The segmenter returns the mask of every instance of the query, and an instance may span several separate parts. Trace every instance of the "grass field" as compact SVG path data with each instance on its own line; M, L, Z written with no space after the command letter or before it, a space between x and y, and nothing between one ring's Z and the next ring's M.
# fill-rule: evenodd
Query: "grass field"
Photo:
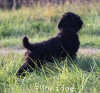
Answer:
M59 19L64 13L69 11L74 12L81 16L82 19L84 23L84 25L82 29L79 34L80 34L80 36L81 46L86 47L95 47L99 48L100 44L100 24L100 10L99 5L100 3L93 3L91 4L82 4L78 5L74 4L68 5L70 4L60 5L50 6L50 5L43 7L42 8L39 4L37 7L29 8L27 9L23 7L22 9L15 11L0 11L0 47L20 47L22 46L21 41L21 40L24 35L28 35L32 41L33 42L37 42L45 40L53 36L58 33L57 24L59 20Z
M23 54L18 54L10 53L5 55L1 54L0 59L0 93L99 93L100 89L100 54L96 54L95 56L90 56L78 55L78 59L76 63L75 61L74 64L70 67L67 66L67 60L63 61L59 63L59 62L55 60L54 63L49 63L44 65L42 69L43 70L37 71L35 69L33 73L29 73L25 78L17 78L15 73L21 64L23 64Z
M86 55L78 54L78 58L76 62L70 66L71 67L67 66L67 59L59 63L57 60L54 60L54 63L49 63L44 65L42 69L43 70L38 71L36 70L35 69L33 73L28 73L27 77L21 78L16 77L16 73L17 69L24 63L23 53L8 53L4 54L0 53L0 93L99 93L100 91L100 53L96 53L95 55ZM22 47L21 40L24 35L28 35L30 37L30 41L33 42L39 42L47 39L53 36L57 33L58 33L57 26L59 19L63 13L70 11L74 12L81 16L82 19L84 23L84 25L79 34L80 38L81 46L85 48L88 47L96 48L100 48L100 9L99 7L100 3L92 3L90 4L82 4L78 5L74 4L68 5L70 4L60 5L50 6L50 5L43 7L42 8L39 4L37 7L29 8L27 9L23 7L22 9L15 11L4 11L0 10L0 48L20 48Z

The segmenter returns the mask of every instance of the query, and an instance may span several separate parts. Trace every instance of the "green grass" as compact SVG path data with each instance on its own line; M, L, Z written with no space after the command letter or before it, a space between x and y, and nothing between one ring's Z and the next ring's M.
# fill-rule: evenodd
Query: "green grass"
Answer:
M24 63L23 53L12 53L4 54L0 53L0 93L99 93L100 91L100 54L90 55L82 55L78 54L78 59L71 67L67 66L67 59L59 63L58 61L54 60L54 63L49 63L44 65L41 71L34 70L34 72L30 73L24 78L20 78L16 77L16 73L17 69ZM22 46L22 37L27 34L30 38L30 42L40 42L44 40L46 40L51 37L58 33L57 26L59 19L63 13L70 11L74 12L81 16L82 19L84 23L83 27L79 33L81 45L81 47L87 47L100 48L100 6L99 8L100 3L94 3L96 2L89 4L82 4L78 5L74 4L56 5L55 6L49 5L43 7L39 5L36 7L31 8L27 8L27 9L23 7L22 9L14 11L4 11L0 10L0 48L21 48Z
M43 70L38 71L34 70L34 72L30 73L25 77L24 78L20 78L16 77L16 72L19 67L23 64L23 54L21 53L19 54L9 53L5 55L1 54L0 59L0 93L38 93L76 93L99 93L100 89L100 68L100 54L96 54L95 56L90 56L78 55L78 60L70 67L67 66L67 58L66 60L59 63L59 62L55 60L54 63L49 63L44 65L42 69Z
M94 36L88 35L84 35L80 36L81 47L85 48L89 47L96 48L100 48L100 36L98 36L92 35Z
M57 24L59 20L59 19L64 13L69 11L74 12L79 15L80 15L84 23L84 25L81 31L79 32L80 36L80 40L82 45L81 46L87 47L87 46L91 47L100 48L100 41L99 43L100 37L99 38L100 32L100 10L99 5L100 3L95 3L94 1L93 3L87 4L79 4L81 5L73 4L57 5L51 6L53 5L48 5L44 7L43 7L39 5L37 7L27 8L27 9L23 7L22 9L13 11L4 11L0 10L0 47L20 47L22 46L21 42L22 38L24 35L28 35L31 38L32 42L38 42L44 40L46 40L51 37L58 33ZM37 36L39 38L36 40ZM94 37L96 38L91 38ZM45 39L42 39L43 38Z

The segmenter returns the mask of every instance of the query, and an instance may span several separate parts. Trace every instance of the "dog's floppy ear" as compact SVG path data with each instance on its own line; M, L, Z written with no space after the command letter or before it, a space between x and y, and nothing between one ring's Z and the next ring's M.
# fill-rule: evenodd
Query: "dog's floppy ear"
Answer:
M58 25L58 29L61 29L63 24L61 23L63 22L59 22Z

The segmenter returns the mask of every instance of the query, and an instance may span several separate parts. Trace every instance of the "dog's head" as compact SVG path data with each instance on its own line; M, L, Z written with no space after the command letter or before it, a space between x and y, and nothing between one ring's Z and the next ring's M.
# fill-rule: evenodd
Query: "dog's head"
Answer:
M68 12L64 14L61 18L58 24L58 27L60 31L67 31L67 29L71 29L76 32L77 32L81 29L79 28L82 28L83 22L79 16L71 12Z

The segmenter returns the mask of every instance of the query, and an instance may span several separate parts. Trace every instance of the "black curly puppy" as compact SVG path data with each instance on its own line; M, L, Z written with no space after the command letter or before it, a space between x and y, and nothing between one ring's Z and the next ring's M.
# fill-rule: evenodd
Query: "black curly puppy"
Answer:
M38 66L39 67L41 67L42 64L46 62L53 62L53 58L61 60L65 59L67 57L73 59L77 58L76 57L76 54L79 48L80 42L79 43L78 31L79 31L81 27L82 29L83 22L79 16L71 12L68 12L64 14L61 18L58 24L58 28L60 32L54 37L46 41L44 41L40 43L35 43L33 44L29 43L28 38L25 36L23 39L23 45L27 50L27 52L25 54L25 62L19 69L17 73L18 76L23 76L25 75L24 71L27 71L31 72L32 70L32 68L34 68Z

